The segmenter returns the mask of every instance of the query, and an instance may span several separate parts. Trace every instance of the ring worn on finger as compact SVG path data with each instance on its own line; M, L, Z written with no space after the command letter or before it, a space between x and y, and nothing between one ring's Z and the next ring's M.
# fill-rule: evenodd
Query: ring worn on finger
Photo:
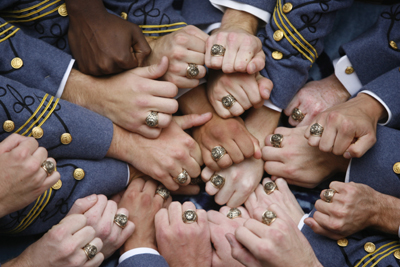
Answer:
M227 109L229 110L232 107L236 101L235 97L232 95L226 95L228 96L224 96L221 101L223 106Z
M167 189L163 187L159 187L161 188L157 188L156 193L157 194L161 196L164 200L165 201L169 198L170 194L170 191Z
M237 208L231 208L227 215L227 216L229 219L233 219L238 217L242 217L241 211Z
M225 50L224 46L218 44L214 44L211 48L211 56L224 56L226 49Z
M283 140L283 135L279 134L274 134L270 137L270 141L274 148L275 147L280 148L281 146L281 144Z
M182 213L182 218L183 222L189 224L197 221L197 215L196 211L192 210L189 209L189 210L184 211L183 215Z
M128 217L124 214L119 214L121 213L117 214L116 214L114 218L114 223L118 226L123 229L125 228L128 222Z
M47 173L47 176L49 176L54 172L55 168L55 166L53 162L47 160L45 161L41 164L41 168Z
M225 149L221 146L218 146L214 147L211 151L211 155L215 162L216 160L216 162L220 159L227 153Z
M153 128L158 126L158 112L153 111L152 110L148 116L147 116L145 121L146 125Z
M199 70L197 65L193 63L188 63L188 66L186 72L186 77L190 79L195 79L199 73Z
M294 108L291 115L292 119L298 122L301 122L304 118L305 117L301 110L297 108Z
M271 225L276 219L277 218L276 214L272 211L267 210L263 213L262 218L262 222L267 225Z
M182 172L175 178L174 179L175 182L182 185L183 184L187 183L186 182L190 177L188 173L185 169L182 169Z
M278 190L278 188L275 182L271 181L269 181L264 184L264 190L267 195L271 194L272 193L276 190Z
M215 188L220 189L224 186L225 182L225 178L222 176L218 174L214 173L210 179L211 184L215 187Z
M89 243L87 244L82 248L86 255L88 260L89 260L93 259L96 255L98 251L96 246L93 245Z
M318 137L322 136L324 129L324 127L318 123L314 123L310 128L310 134L314 136L320 136Z
M325 190L325 191L323 195L324 197L324 201L328 202L326 203L331 203L334 196L336 192L336 191L332 189L329 189Z

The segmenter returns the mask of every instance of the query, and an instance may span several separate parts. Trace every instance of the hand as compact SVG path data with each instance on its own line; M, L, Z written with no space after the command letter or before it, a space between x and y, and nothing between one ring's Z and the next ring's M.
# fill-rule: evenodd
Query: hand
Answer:
M227 9L224 14L223 18L221 22L221 27L213 32L207 40L206 45L205 63L208 68L215 69L222 69L223 73L244 72L253 74L263 69L265 65L265 55L262 49L262 45L260 39L255 34L258 24L258 19L249 13L232 9ZM223 45L226 50L224 56L211 56L211 47L215 44Z
M299 223L304 213L293 194L289 188L285 180L280 178L275 181L277 188L269 195L264 191L264 187L265 183L272 180L266 177L263 181L262 185L258 185L257 189L250 195L245 203L245 206L249 213L251 218L255 219L262 222L262 215L266 209L268 211L268 207L273 204L277 204L285 213L289 215L292 220L297 224Z
M338 172L346 172L349 162L348 160L340 156L336 156L330 153L326 153L321 151L317 148L309 146L303 134L307 126L291 128L278 127L274 133L283 135L283 140L280 148L273 147L270 141L271 135L266 137L265 142L266 146L262 149L263 155L263 159L266 161L264 167L265 171L271 175L272 181L278 177L282 177L290 184L308 188L314 188L331 175Z
M255 220L251 219L245 222L244 226L237 228L234 237L231 233L226 236L232 247L232 256L247 266L295 267L298 266L318 266L322 267L315 255L311 246L303 234L298 230L297 226L289 216L279 207L274 203L267 209L274 212L277 216L276 220L269 226ZM248 265L258 260L260 264Z
M156 235L159 252L166 260L171 267L204 267L211 266L212 256L212 251L210 239L210 232L207 217L207 213L203 210L197 210L192 202L186 202L182 205L178 202L172 202L168 209L161 209L156 215L155 219L156 231ZM183 212L190 209L196 211L198 217L197 222L189 223L184 223L182 219Z
M215 195L215 202L221 205L225 204L230 207L237 207L241 205L246 201L250 194L252 194L262 178L263 172L263 162L261 159L249 158L238 164L236 164L226 169L216 172L218 174L225 178L225 185L220 189L216 188L211 182L210 180L214 173L212 170L207 167L203 169L202 174L203 181L206 181L206 192L210 195Z
M166 207L171 203L172 199L170 196L166 201L156 192L159 183L151 179L146 181L141 178L134 179L124 193L120 202L119 203L119 208L124 208L128 210L131 215L129 219L131 221L136 225L134 233L130 236L121 249L121 255L125 252L132 249L142 247L152 248L157 250L156 240L155 225L154 221L155 215L161 208Z
M173 179L179 175L184 168L187 171L190 177L195 177L199 176L201 171L200 167L203 163L199 146L184 130L201 125L211 119L211 113L206 113L202 115L193 114L180 117L175 117L168 128L164 129L158 139L148 139L136 134L129 133L114 125L114 136L109 150L107 156L127 162L134 166L136 169L164 184L169 190L174 191L180 187ZM183 185L189 185L190 179Z
M314 214L313 218L306 218L305 223L315 232L333 239L337 240L360 231L375 224L375 221L381 220L379 214L379 210L381 206L380 200L381 198L379 193L366 185L352 182L348 183L336 182L332 182L328 188L333 189L337 192L330 203L324 202L324 189L321 193L321 200L317 200L314 207L318 210Z
M242 119L240 118L235 118L223 119L216 115L214 115L212 119L202 126L193 130L193 138L196 140L200 147L204 163L211 169L215 171L226 168L232 165L233 162L237 164L241 162L246 158L249 158L253 156L259 159L261 155L258 140L250 134L246 128ZM227 152L222 158L215 162L211 155L211 151L216 146L223 146Z
M53 185L60 179L60 175L56 170L49 177L45 170L40 165L47 160L53 162L56 167L55 159L47 158L48 154L46 149L39 146L37 141L33 138L24 137L16 134L12 134L0 143L0 167L2 171L0 177L0 218L8 214L21 209L27 206L34 201L43 193Z
M273 85L269 79L265 78L258 73L254 74L240 73L226 74L219 70L210 70L207 86L207 90L208 98L218 115L224 118L235 116L239 116L246 110L252 107L259 108L263 105L264 99L269 99L270 93L272 89ZM222 102L222 98L228 95L232 95L236 100L232 107L228 109L223 106Z
M66 1L68 11L69 23L68 35L69 45L73 56L76 60L79 70L83 73L91 75L98 76L118 73L124 70L132 69L138 66L143 66L143 62L146 56L150 54L151 50L140 28L136 25L108 12L101 1L96 0L94 1Z
M353 98L346 102L332 107L321 113L312 120L310 124L318 123L325 128L321 137L310 135L310 125L305 132L305 136L308 140L309 146L319 147L320 151L331 152L336 155L342 155L348 159L355 157L360 157L374 145L376 141L376 132L377 122L387 115L385 108L376 100L372 97L366 94L360 93L357 97Z
M350 95L345 87L341 83L333 73L332 75L319 81L313 81L309 82L302 88L298 92L283 112L289 117L289 123L293 126L298 126L310 125L311 121L321 112L336 105L343 103L349 99ZM301 122L296 121L290 117L294 108L298 108L305 116Z
M95 230L91 227L86 225L86 217L83 215L74 214L66 217L57 225L53 226L45 235L36 242L30 246L19 256L3 265L5 267L20 267L18 266L31 267L39 266L46 267L59 267L72 266L95 267L100 266L104 259L103 253L98 252L95 257L88 261L86 254L82 248L89 243L95 246L101 252L103 244L99 238L95 238Z
M230 209L229 207L225 206L220 209L220 212L212 210L208 211L207 213L211 235L211 241L213 245L212 267L217 267L221 266L239 267L244 266L232 257L231 252L231 248L225 236L228 233L234 234L236 229L240 226L242 226L249 216L246 210L242 207L237 208L241 211L241 216L233 219L228 218L227 215Z
M196 87L199 83L199 79L204 77L206 74L206 70L204 66L205 41L208 37L208 35L199 29L193 26L187 26L182 29L173 33L171 33L160 38L150 41L150 45L153 51L152 52L145 62L146 65L150 65L155 64L160 61L162 57L167 56L169 59L169 66L168 70L163 77L163 80L165 80L175 84L179 88L191 88ZM190 63L196 64L199 70L199 74L192 79L186 77L187 70L189 62Z
M172 119L172 114L176 112L178 108L177 100L171 99L177 95L177 87L171 83L155 80L164 74L168 68L168 59L163 57L159 64L127 71L120 74L103 78L91 78L88 82L86 76L82 78L82 74L76 71L72 71L66 85L62 98L68 101L84 107L102 115L108 118L118 125L129 131L137 133L149 138L157 138L161 132L161 128L167 128ZM145 120L152 110L158 113L158 127L152 128L146 125Z
M116 203L111 200L107 200L107 197L103 195L91 195L91 196L77 200L71 208L68 215L75 214L84 214L87 219L86 224L95 230L95 236L101 239L103 243L103 247L101 251L106 259L110 257L132 234L136 226L129 220L124 230L114 222L114 216L117 214L124 214L129 217L129 211L124 208L118 208Z

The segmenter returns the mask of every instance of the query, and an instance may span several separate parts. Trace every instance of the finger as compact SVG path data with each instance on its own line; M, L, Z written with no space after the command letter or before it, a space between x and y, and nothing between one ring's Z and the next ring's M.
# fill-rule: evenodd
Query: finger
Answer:
M92 260L86 262L83 266L84 267L96 267L100 266L103 261L104 261L104 257L103 253L99 252L98 252L95 257L91 259Z
M332 204L334 203L328 203L321 199L319 200L317 200L315 204L315 207L317 210L318 211L329 216L330 215L332 214L332 210L335 210L335 205Z
M22 155L29 156L31 155L38 149L39 145L37 141L33 138L28 138L24 140L23 140L19 145L12 150L12 153L16 153L18 155Z
M59 227L61 225L65 226L67 230L68 233L73 234L81 229L86 226L87 220L87 219L84 215L78 214L73 214L71 215L70 215L61 220L60 223L55 227Z
M239 72L245 72L247 71L247 67L248 65L256 54L261 50L261 43L259 39L257 37L253 36L245 36L241 43L240 43L238 48L236 52L236 57L234 63L234 71ZM239 44L236 42L232 42L236 46ZM230 48L229 43L228 44L228 48ZM265 65L265 60L264 63Z
M220 168L217 163L218 162L215 162L211 155L211 151L205 147L201 144L200 147L202 158L204 163L208 169L212 170L212 173L214 170L219 172Z
M72 235L72 240L73 244L77 244L78 247L82 248L87 244L90 242L92 242L95 238L96 233L93 227L89 226L86 226L76 232ZM102 250L99 248L98 247L98 251ZM102 243L99 243L101 246L102 247ZM98 246L96 244L92 244L94 245ZM98 239L98 240L102 241L99 239Z
M168 58L164 55L161 60L158 64L156 64L146 67L137 68L131 71L133 73L140 76L144 78L153 79L157 79L161 77L167 72L169 64Z
M199 79L190 79L186 77L179 75L179 73L168 72L164 77L165 80L170 82L177 86L180 89L193 88L199 86ZM180 68L178 69L181 71L184 69Z
M278 148L270 146L264 146L262 150L263 158L264 161L271 162L275 162L284 163L286 159L285 156L286 155L282 152L285 151L281 148Z
M199 164L194 158L190 157L191 158L186 158L184 163L183 164L183 168L186 169L189 175L189 177L184 185L188 185L191 181L191 177L198 177L201 173L201 168ZM198 153L199 155L199 157L201 157L200 153ZM198 150L200 150L199 148ZM191 154L192 156L192 153Z
M155 139L159 137L161 133L162 128L151 128L146 125L140 125L137 131L138 135L139 134L146 138L151 139ZM172 116L171 119L172 121Z
M218 33L215 35L209 37L206 42L206 46L205 63L208 68L217 69L221 69L222 67L223 57L221 56L211 56L211 49L214 44L218 44L221 45L226 48L226 33L221 32L223 33Z
M293 178L292 176L288 171L287 165L280 162L270 161L266 161L264 165L264 169L267 173L271 175L285 178L289 179Z
M346 152L350 153L348 154L345 153L345 158L349 159L354 157L358 158L363 156L376 142L376 137L375 133L371 133L360 137L359 137L355 143L350 145L346 151Z
M230 183L226 181L224 187L219 190L218 192L215 196L215 202L220 205L226 204L231 197L234 193L235 191L234 187ZM229 177L225 177L225 179L229 179ZM224 176L226 176L225 174Z
M332 125L333 123L329 124L325 127L322 135L319 139L319 149L324 152L332 152L335 141L338 135L338 130L336 126L337 125ZM310 141L312 142L310 137L309 142L310 145Z
M51 175L46 178L45 179L42 185L42 189L46 188L46 190L50 188L50 187L54 185L60 180L61 176L59 172L58 171L54 171Z
M214 173L214 171L207 167L205 167L202 171L201 175L202 179L204 182L208 182L211 178L211 177Z
M236 144L240 150L242 155L242 157L238 158L242 160L239 162L235 161L235 158L230 154L232 159L235 163L239 163L244 160L243 155L245 158L249 158L253 156L255 152L255 146L257 145L258 149L260 150L258 141L256 138L252 139L251 136L247 135L244 135L240 137L242 138L234 138L234 140Z
M217 40L219 41L219 45L221 41L222 42L226 43L226 45L222 45L226 48L225 54L222 58L222 64L221 68L224 73L244 72L243 71L243 67L245 71L245 69L247 66L247 62L245 62L244 66L238 64L238 66L235 63L237 59L240 44L239 44L231 39L229 38L236 37L234 33L225 33L221 32L217 34ZM213 66L213 56L211 59L211 63ZM235 70L235 67L238 67L240 70ZM215 60L215 62L219 62L219 60ZM220 39L223 38L224 40ZM242 60L241 63L243 63Z
M227 202L227 206L232 207L237 207L241 205L246 201L248 197L252 192L247 192L244 190L236 190Z
M142 66L143 64L144 59L151 53L151 49L147 41L142 33L140 28L135 24L131 23L132 27L131 26L132 34L132 39L131 41L135 57L136 57L138 64L138 66Z
M170 66L169 71L173 72L173 73L182 77L188 80L187 82L201 79L201 78L205 77L206 73L206 68L202 65L205 63L197 63L201 60L196 60L188 58L188 59L182 62L179 62L175 63L173 67ZM196 76L192 78L187 78L187 74L189 63L195 64L199 72ZM200 61L204 61L204 56L202 53L202 60ZM181 83L180 82L181 88L183 87ZM189 84L187 85L192 85L193 83ZM192 88L190 87L185 87L188 88Z
M95 205L98 199L96 194L95 194L90 195L90 196L76 200L75 202L68 213L67 216L73 214L83 214L86 212Z
M265 55L262 49L253 57L253 58L249 63L247 66L247 73L249 74L253 74L262 70L265 66Z
M166 208L162 208L156 213L155 218L155 223L156 233L163 231L161 230L163 229L167 229L167 226L168 228L170 224L168 211Z
M182 205L178 202L175 201L171 203L168 210L169 216L169 221L171 226L174 225L178 225L183 223L182 218L183 211L182 209Z
M184 130L194 127L203 125L204 124L209 121L212 117L212 112L208 112L200 115L198 114L191 114L183 116L174 116L173 118L176 123Z
M271 92L273 88L273 84L271 80L260 75L257 78L258 88L262 99L267 100L269 99ZM260 103L263 104L263 102Z
M221 169L225 169L229 167L233 164L233 161L231 157L227 152L223 157L216 162L218 166L217 170ZM238 148L237 147L235 152L237 156L240 152L237 152ZM227 151L229 150L227 149L226 149ZM239 155L238 157L240 157ZM238 158L237 159L238 161Z
M231 247L231 253L232 257L241 263L245 266L261 266L256 258L245 248L238 242L233 234L229 233L228 232L225 236L229 243Z
M129 192L130 190L138 192L142 192L145 185L145 180L141 178L136 178L138 179L134 179L130 184L128 188Z
M101 217L107 205L108 200L106 199L108 198L103 195L98 195L98 199L95 205L90 209L86 212L84 214L87 218L88 219L87 224L92 226L97 225L98 221Z
M135 224L131 221L128 220L127 224L126 225L123 229L114 223L113 228L113 232L115 229L117 234L118 233L117 237L119 238L118 247L122 245L133 233L135 229ZM117 210L116 214L123 214L127 216L129 219L129 212L128 210L124 208L121 208Z
M33 137L28 137L30 138L17 134L11 134L11 135L2 141L0 143L0 154L11 151L12 150L20 145L20 144L28 139L32 139L35 140ZM36 142L38 147L38 144L36 140Z
M244 160L244 156L238 144L238 143L243 147L243 151L244 149L248 155L249 154L251 153L251 155L254 153L254 149L251 141L250 138L246 138L250 145L250 149L244 145L242 140L241 139L227 140L227 142L223 144L223 146L226 150L228 155L229 155L233 162L237 164L243 161ZM227 168L219 163L220 159L217 163L221 168ZM249 150L253 150L249 153L248 149Z
M209 181L206 183L205 190L210 196L212 196L218 193L220 189L217 188Z
M151 97L148 108L148 113L145 114L146 117L149 115L150 111L154 111L159 112L159 115L163 113L170 115L174 114L178 109L178 102L174 99L165 98L159 97ZM162 124L160 117L159 118L159 125ZM145 117L144 116L143 121L144 123L146 118L145 119Z
M245 247L254 255L259 251L259 244L261 240L260 236L256 235L246 226L250 223L256 223L261 224L262 230L266 231L268 230L267 226L262 224L255 220L251 219L250 219L245 222L245 226L239 226L235 231L235 236L238 242L242 244Z
M179 90L177 86L174 83L165 81L153 80L154 81L149 81L148 93L154 96L164 98L173 98L177 96ZM162 88L162 90L159 89Z
M198 28L194 26L190 25L189 25L185 27L184 26L184 31L187 33L197 37L198 38L204 42L209 38L209 35L204 32ZM206 51L202 50L204 51L198 51L203 53Z
M316 234L320 235L325 236L334 240L338 240L344 237L345 236L339 235L321 227L315 219L311 217L309 217L304 220L304 223L312 229Z
M209 228L208 224L207 213L205 210L201 209L195 209L197 216L197 222L199 226L207 229Z
M243 207L241 206L235 207L240 210L241 214L241 216L235 218L249 219L250 217L248 211ZM232 208L228 206L224 206L218 211L225 216L227 216L229 212Z

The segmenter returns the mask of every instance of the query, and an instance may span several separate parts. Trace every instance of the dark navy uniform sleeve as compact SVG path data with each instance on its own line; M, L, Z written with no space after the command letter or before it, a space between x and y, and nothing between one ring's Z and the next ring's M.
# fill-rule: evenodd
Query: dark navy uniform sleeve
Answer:
M56 183L53 187L40 196L37 200L25 208L10 214L0 219L0 235L30 235L44 233L66 216L74 202L78 199L94 194L102 194L110 196L123 190L127 183L128 173L127 164L117 160L107 158L97 161L65 159L57 160L57 170L61 176L60 182Z
M347 55L358 77L363 85L368 83L380 76L393 69L400 66L400 19L400 4L392 6L380 14L378 21L373 28L354 40L346 44L341 47L341 52ZM399 83L397 83L398 88Z
M305 0L278 0L269 23L258 34L263 44L263 49L266 55L266 62L265 69L261 71L262 75L272 80L274 86L270 98L273 104L283 109L287 106L296 93L306 82L308 78L308 71L323 49L323 38L331 31L335 17L335 12L340 9L350 6L352 2L351 0L318 1Z
M0 76L0 140L4 140L8 136L13 133L17 133L26 136L31 136L35 137L41 146L45 147L48 151L50 156L56 158L70 158L91 159L95 160L104 158L110 146L113 135L113 125L110 120L89 110L60 99L55 98L38 89L30 88L22 84L4 77Z
M133 256L126 259L120 264L117 266L120 267L166 267L170 266L168 264L162 256L153 254L139 254L134 256Z

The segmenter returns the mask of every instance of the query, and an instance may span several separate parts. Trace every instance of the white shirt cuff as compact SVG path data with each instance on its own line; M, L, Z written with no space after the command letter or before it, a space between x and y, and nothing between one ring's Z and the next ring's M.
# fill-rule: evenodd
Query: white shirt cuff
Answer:
M209 34L214 30L220 28L221 24L220 22L216 22L218 23L214 23L210 25L209 25L205 28L200 28L201 30L207 34Z
M392 117L392 114L389 108L381 98L374 93L368 90L364 90L359 93L364 93L369 95L375 99L382 104L382 106L386 109L388 116L388 118L386 122L380 123L379 124L384 126L385 125L389 123Z
M282 112L282 109L273 104L270 100L265 100L264 102L264 106L269 108L278 112Z
M126 186L129 184L130 176L130 171L129 166L127 163L127 168L128 174Z
M300 220L298 224L298 229L301 231L304 225L304 220L309 217L309 214L304 214Z
M186 93L193 89L194 88L187 88L183 89L179 89L178 92L178 93L175 97L175 99L177 99ZM203 84L207 82L205 78L203 78L199 80L199 85Z
M237 10L246 12L258 18L266 23L269 23L271 15L269 12L263 10L253 6L235 1L231 0L210 0L211 4L218 9L223 12L225 12L227 8L229 8Z
M149 254L160 255L159 252L151 248L142 247L140 248L136 248L128 251L121 255L119 259L119 264L120 264L125 260L133 256L141 254Z
M356 71L354 71L350 74L346 74L346 70L347 68L353 66L347 56L344 56L339 59L334 59L333 63L335 70L335 74L338 79L347 90L351 96L354 96L362 87L362 85L356 73Z
M400 237L400 225L399 228L398 233L399 239Z
M343 182L347 183L349 182L350 176L350 169L352 160L351 158L346 172L345 181Z
M67 81L69 77L70 73L75 62L74 58L73 60L72 58L65 73L59 87L55 96L57 98L61 98L62 95Z

